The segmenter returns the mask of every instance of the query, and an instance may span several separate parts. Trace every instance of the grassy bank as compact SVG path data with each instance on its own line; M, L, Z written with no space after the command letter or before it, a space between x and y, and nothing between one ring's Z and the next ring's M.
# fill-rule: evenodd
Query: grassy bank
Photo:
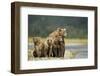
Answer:
M65 41L66 45L68 42L68 44L72 43L76 43L87 44L88 40L86 39L73 39L75 38L71 39L67 39L66 37ZM28 42L31 43L33 42L33 37L28 37ZM47 40L45 39L47 38L42 38L43 41Z

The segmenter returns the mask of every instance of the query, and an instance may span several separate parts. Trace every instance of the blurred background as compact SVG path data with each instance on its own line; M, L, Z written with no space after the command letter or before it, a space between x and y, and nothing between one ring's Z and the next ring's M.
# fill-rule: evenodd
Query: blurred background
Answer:
M38 15L28 15L28 33L29 37L33 36L33 37L35 36L46 37L52 32L56 30L56 28L60 27L62 28L66 28L67 30L67 34L68 32L67 38L87 38L88 34L87 36L88 32L88 18L86 17L76 17L62 16L52 16Z

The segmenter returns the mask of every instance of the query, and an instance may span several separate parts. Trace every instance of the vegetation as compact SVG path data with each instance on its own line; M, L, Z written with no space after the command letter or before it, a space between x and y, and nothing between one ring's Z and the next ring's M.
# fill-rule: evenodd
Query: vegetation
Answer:
M72 38L70 39L77 38L81 38L79 39L87 38L88 34L87 36L88 32L87 34L88 28L87 26L88 22L88 18L86 17L75 17L61 16L50 16L36 15L29 15L28 18L28 34L29 36L33 36L33 37L35 36L46 37L57 28L59 27L66 28L67 30L68 35L67 38Z

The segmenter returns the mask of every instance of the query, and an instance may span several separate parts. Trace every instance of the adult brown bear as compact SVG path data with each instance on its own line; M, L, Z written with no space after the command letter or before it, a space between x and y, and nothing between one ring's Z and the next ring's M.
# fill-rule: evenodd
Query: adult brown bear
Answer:
M65 49L65 44L64 37L67 35L66 30L65 28L58 28L48 36L52 39L52 49L53 57L64 57Z

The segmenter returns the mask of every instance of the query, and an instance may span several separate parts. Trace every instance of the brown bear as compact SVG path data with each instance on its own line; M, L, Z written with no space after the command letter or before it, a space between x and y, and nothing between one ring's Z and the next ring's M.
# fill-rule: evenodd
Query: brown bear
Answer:
M65 49L65 43L64 38L66 35L66 29L64 28L57 28L57 30L51 33L49 36L52 40L52 49L53 57L64 57Z
M60 40L63 38L60 36L58 37L53 38L52 43L52 47L53 57L59 57L60 53L59 55L60 47Z
M47 48L47 53L48 57L52 57L53 56L52 47L53 43L52 38L48 37L47 36L47 40L46 38L45 44L48 49Z
M33 56L36 57L47 57L47 52L48 48L45 44L40 37L34 37L33 39L34 47Z

